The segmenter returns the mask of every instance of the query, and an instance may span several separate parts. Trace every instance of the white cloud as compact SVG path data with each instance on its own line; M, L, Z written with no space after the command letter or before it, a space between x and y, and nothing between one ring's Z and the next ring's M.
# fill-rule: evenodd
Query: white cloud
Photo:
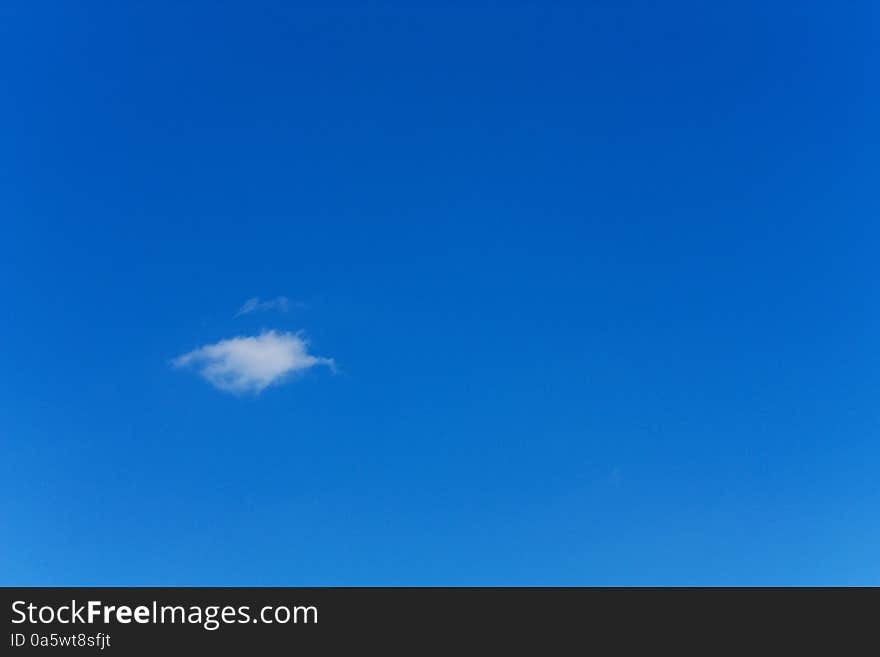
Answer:
M280 382L292 374L304 371L316 365L324 365L334 369L334 359L315 356L308 352L308 343L301 335L287 332L265 331L257 336L244 336L231 338L198 348L174 359L173 364L177 367L192 367L206 380L218 389L235 394L251 393L258 394L267 387Z
M299 308L303 308L304 304L297 302L292 302L285 296L276 297L278 298L261 301L259 297L254 297L247 300L238 310L235 317L254 312L271 310L276 309L282 312L287 312L291 306Z

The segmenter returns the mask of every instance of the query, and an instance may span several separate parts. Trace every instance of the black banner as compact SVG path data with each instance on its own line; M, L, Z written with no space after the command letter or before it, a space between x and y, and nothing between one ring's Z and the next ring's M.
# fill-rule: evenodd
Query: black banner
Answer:
M316 654L337 654L353 650L370 654L418 654L431 649L462 651L512 649L543 654L549 649L583 652L600 645L617 649L663 649L736 647L753 651L802 645L812 648L855 642L875 650L880 589L494 588L6 588L2 591L4 624L3 655L51 650L55 654L85 653L117 655L164 654Z

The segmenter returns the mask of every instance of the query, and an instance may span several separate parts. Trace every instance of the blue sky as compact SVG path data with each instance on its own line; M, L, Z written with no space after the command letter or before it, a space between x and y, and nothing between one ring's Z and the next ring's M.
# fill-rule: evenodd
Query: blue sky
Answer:
M0 584L241 585L880 584L878 213L878 15L869 2L610 3L404 6L388 3L316 9L285 3L111 3L5 2L0 10L0 165L0 455Z

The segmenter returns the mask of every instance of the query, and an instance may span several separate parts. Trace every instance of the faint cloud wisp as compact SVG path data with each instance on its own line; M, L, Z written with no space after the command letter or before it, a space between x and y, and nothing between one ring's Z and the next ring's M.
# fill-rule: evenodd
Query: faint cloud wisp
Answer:
M293 302L285 296L279 296L279 297L263 301L258 297L253 297L247 300L239 309L236 313L235 317L255 312L274 310L278 310L282 312L287 312L291 307L300 308L304 308L305 304L298 302Z
M200 347L171 361L175 367L182 368L190 367L217 389L234 394L259 393L269 386L283 381L293 374L301 372L318 365L324 365L335 371L335 364L332 358L314 356L308 352L308 343L302 335L288 332L277 332L273 330L254 336L243 336L222 340L216 343Z

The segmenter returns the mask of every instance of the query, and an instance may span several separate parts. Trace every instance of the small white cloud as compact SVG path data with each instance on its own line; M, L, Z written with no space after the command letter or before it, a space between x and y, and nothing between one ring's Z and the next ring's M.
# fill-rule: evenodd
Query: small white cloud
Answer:
M306 305L299 302L292 302L285 296L276 297L278 298L261 301L259 297L254 297L247 300L239 309L235 315L235 317L259 311L278 310L282 312L287 312L291 307L304 308Z
M308 343L301 335L287 332L265 331L259 335L236 337L198 348L174 359L173 364L177 367L193 367L198 374L218 389L235 394L251 393L258 394L267 387L282 381L291 374L304 371L316 365L324 365L335 368L333 359L315 356L308 353Z

